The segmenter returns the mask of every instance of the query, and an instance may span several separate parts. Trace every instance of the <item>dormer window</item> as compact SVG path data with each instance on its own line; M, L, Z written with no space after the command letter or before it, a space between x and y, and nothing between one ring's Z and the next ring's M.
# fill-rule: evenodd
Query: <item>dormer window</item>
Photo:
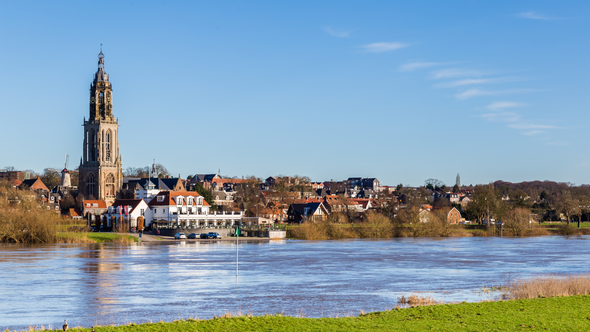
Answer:
M176 202L177 200L177 205L182 205L183 203L183 199L181 197L177 197Z
M203 199L204 198L200 197L197 199L197 204L200 205L204 204L203 203Z
M164 196L162 195L158 196L157 197L157 202L163 202L164 200Z
M192 205L193 203L193 199L192 197L188 197L187 200L187 205Z

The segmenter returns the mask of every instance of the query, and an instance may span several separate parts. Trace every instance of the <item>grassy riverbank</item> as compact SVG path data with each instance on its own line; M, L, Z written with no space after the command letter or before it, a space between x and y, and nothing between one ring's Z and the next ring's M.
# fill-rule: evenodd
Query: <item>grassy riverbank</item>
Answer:
M323 318L318 319L287 317L279 315L260 316L256 317L246 316L205 320L192 320L134 325L97 327L95 331L209 331L390 331L423 331L427 330L446 331L511 331L534 330L565 331L590 331L590 296L580 296L545 298L491 302L450 304L425 306L364 314L357 317ZM86 329L70 329L74 331L91 331ZM70 318L69 323L73 326L76 322Z
M58 242L65 243L97 243L114 242L119 243L138 242L137 238L131 235L120 234L116 233L85 232L62 232L58 234Z

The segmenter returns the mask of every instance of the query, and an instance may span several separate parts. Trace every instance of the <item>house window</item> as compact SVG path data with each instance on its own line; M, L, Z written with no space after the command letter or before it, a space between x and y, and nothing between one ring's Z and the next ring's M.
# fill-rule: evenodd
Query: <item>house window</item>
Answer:
M145 215L145 209L140 209L140 213L142 217L143 216Z
M177 205L182 205L183 203L183 199L181 197L177 197Z
M161 196L157 196L157 202L163 202L164 200L164 196L160 195Z

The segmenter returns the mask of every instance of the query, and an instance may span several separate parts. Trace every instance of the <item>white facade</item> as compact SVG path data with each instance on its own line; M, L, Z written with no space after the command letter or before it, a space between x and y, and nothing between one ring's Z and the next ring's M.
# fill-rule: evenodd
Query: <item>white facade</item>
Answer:
M107 225L112 228L111 221L111 217L119 218L123 217L123 220L128 220L131 228L137 227L137 220L140 216L144 216L144 224L146 228L151 223L152 217L152 212L146 202L143 200L134 208L128 205L128 210L126 215L125 210L125 206L121 206L120 211L118 206L110 206L105 214L107 218Z

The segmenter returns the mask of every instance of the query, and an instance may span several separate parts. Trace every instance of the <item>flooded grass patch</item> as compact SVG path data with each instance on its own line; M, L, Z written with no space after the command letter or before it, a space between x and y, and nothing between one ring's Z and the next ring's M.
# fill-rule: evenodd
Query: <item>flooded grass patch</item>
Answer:
M356 317L324 318L301 318L279 315L248 316L225 315L209 320L179 320L169 323L161 322L157 323L137 324L130 323L122 326L98 326L93 329L98 332L142 331L169 331L173 332L188 331L340 331L422 331L426 330L449 331L466 330L470 331L521 330L588 330L590 319L587 309L590 305L590 296L571 296L507 301L451 304L442 304L368 313L363 313ZM71 328L70 331L91 331L91 328Z
M590 294L590 274L564 275L550 274L548 275L543 275L529 279L520 279L510 283L505 289L504 298L513 299L529 299L547 297L556 297L578 295L586 295Z

